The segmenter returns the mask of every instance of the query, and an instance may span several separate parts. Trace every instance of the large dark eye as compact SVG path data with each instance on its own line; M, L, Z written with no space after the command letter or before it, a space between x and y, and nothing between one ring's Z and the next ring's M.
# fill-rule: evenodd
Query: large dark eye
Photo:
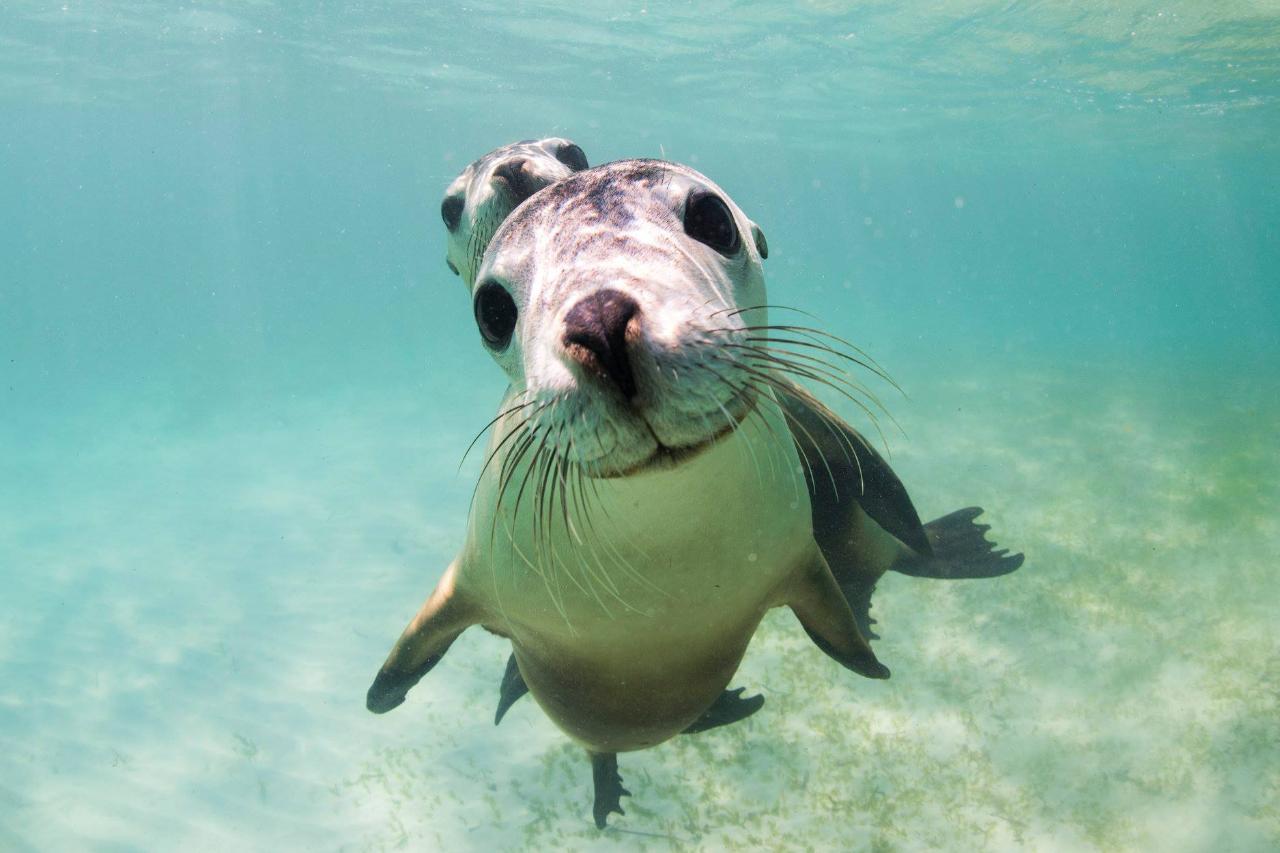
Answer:
M558 146L555 155L556 159L574 171L580 171L588 168L588 162L585 154L579 146L573 143Z
M441 206L441 214L447 229L451 232L457 229L464 205L464 200L462 196L451 196L444 199Z
M731 214L723 199L713 193L702 191L692 192L686 202L684 216L684 229L686 234L725 255L735 254L741 242Z
M474 301L474 311L477 325L486 344L496 350L505 349L510 340L517 321L518 309L510 294L498 283L491 281L479 286Z

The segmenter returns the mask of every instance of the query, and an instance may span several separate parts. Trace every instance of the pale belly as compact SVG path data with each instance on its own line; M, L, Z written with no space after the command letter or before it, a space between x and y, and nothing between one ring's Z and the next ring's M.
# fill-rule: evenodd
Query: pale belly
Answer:
M538 501L526 493L516 515L513 497L504 496L502 514L493 515L498 478L489 475L479 486L459 581L486 609L484 625L511 638L521 671L536 700L565 732L597 752L649 747L678 733L696 719L729 683L765 610L782 602L786 581L814 550L808 497L795 447L773 437L790 435L771 403L765 415L779 422L767 430L756 420L675 469L595 482L584 494Z

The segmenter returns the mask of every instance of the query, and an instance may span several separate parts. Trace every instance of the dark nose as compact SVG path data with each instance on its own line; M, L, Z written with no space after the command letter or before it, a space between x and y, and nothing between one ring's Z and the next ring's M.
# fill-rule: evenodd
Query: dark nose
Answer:
M499 165L494 171L494 177L504 181L518 204L526 199L540 188L539 182L528 168L528 161L523 158L514 158Z
M585 367L612 381L627 401L633 399L638 391L627 351L626 331L629 323L639 312L639 306L630 296L612 289L601 289L578 301L566 314L563 341L571 356Z

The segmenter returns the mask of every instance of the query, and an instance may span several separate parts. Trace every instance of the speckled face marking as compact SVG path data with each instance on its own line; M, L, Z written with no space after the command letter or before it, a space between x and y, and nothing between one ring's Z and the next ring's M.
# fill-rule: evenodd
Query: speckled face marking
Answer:
M586 157L581 148L568 139L554 137L538 140L526 140L495 149L472 163L449 185L442 202L441 213L448 232L447 264L469 289L474 285L476 268L493 234L509 214L522 202L541 189L587 167Z
M514 211L494 236L476 277L475 312L482 340L526 402L535 403L558 453L597 477L614 477L677 463L733 429L755 405L748 367L734 352L743 344L744 326L764 322L765 287L761 267L763 235L720 188L691 168L659 161L631 159L577 173L544 190Z

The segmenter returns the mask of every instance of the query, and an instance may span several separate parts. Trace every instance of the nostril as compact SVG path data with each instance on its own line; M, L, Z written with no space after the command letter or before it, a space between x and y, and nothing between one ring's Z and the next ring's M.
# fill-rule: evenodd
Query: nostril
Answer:
M514 158L503 163L494 169L494 177L505 182L508 188L518 202L525 200L540 188L528 169L528 161L523 158Z
M582 299L571 308L565 318L564 344L572 357L584 366L611 380L628 401L636 395L637 388L629 357L626 336L628 325L639 312L639 305L629 296L613 289L602 289Z
M576 302L565 317L566 335L593 336L619 340L624 335L627 325L639 310L637 303L628 295L612 289L601 289Z

